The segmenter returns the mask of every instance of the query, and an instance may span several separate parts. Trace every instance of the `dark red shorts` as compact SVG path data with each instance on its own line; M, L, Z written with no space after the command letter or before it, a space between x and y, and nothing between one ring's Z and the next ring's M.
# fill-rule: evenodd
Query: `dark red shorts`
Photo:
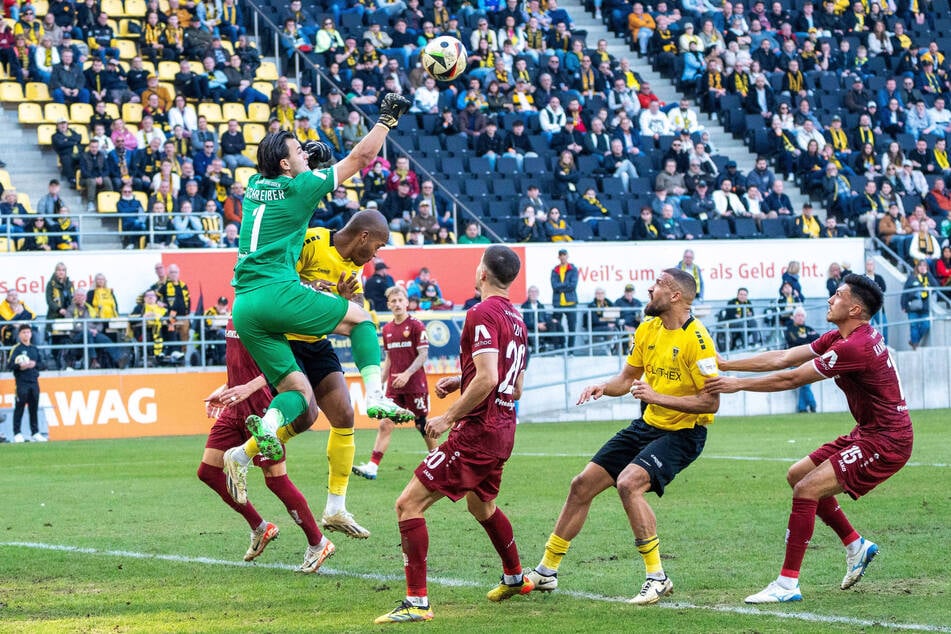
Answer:
M470 447L455 442L455 437L451 435L447 440L429 454L415 470L415 475L426 488L443 494L454 502L462 498L471 491L483 502L494 500L498 495L505 459L483 453Z
M817 466L826 460L831 462L838 482L849 496L856 499L866 494L900 470L911 456L912 442L897 443L881 436L863 436L857 428L850 433L820 447L808 456Z
M417 418L427 417L429 410L429 393L396 393L386 395L390 398L398 405L414 413Z
M243 445L251 436L243 421L239 421L227 408L210 430L205 447L224 451L236 446ZM285 449L285 456L276 461L269 460L260 455L255 456L253 460L254 465L260 467L284 462L286 455Z

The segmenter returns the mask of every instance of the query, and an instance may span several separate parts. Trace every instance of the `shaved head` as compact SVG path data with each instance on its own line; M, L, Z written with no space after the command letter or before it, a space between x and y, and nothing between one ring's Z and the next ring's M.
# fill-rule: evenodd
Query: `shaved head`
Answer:
M691 305L697 294L697 283L693 276L686 272L678 268L670 268L662 271L671 277L676 289L680 291L686 303Z

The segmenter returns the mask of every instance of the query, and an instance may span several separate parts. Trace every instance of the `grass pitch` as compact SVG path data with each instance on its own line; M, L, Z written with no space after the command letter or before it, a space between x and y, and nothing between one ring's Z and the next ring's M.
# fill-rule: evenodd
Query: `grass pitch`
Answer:
M790 463L853 425L846 414L717 419L702 457L676 479L662 499L653 498L665 566L675 585L675 594L658 605L640 609L622 602L638 591L644 570L616 495L609 490L599 498L561 568L559 592L490 604L484 596L501 574L498 558L483 531L461 505L442 501L428 512L430 593L436 619L428 624L373 626L372 619L392 608L403 595L402 563L393 502L425 452L415 429L398 430L376 481L351 479L348 507L374 535L365 542L331 534L339 550L319 575L295 575L307 543L258 473L249 474L249 495L264 517L279 524L283 533L254 564L240 562L248 543L246 523L194 477L205 439L194 437L0 446L0 632L362 632L393 628L482 632L833 632L921 630L951 632L951 589L947 569L951 539L951 434L948 411L915 412L916 442L912 464L861 501L840 500L856 528L882 548L865 579L849 592L837 589L844 571L844 553L833 533L819 522L802 570L803 603L762 607L744 606L743 597L760 589L779 572L790 494L783 477ZM536 565L574 475L622 422L520 425L515 453L507 466L499 503L512 521L524 566ZM325 431L294 439L289 449L291 475L320 517L326 493ZM357 463L367 460L374 432L357 433Z

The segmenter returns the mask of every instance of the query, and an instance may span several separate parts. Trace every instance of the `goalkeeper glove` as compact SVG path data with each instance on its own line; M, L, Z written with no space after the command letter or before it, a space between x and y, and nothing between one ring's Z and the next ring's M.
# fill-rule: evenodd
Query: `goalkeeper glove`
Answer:
M380 114L378 122L391 130L397 126L399 118L409 110L411 102L397 93L388 93L384 98L379 108Z

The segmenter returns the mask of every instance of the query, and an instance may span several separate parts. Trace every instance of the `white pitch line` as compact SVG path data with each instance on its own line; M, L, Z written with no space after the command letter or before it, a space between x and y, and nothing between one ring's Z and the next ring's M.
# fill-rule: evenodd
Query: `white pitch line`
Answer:
M700 459L706 459L732 461L769 462L773 462L794 463L802 457L793 458L752 456L738 456L701 454ZM513 452L512 457L569 458L574 458L591 457L595 453L553 453L531 452ZM913 467L950 468L951 464L947 463L935 463L909 462L904 466Z
M839 624L861 628L879 627L896 630L951 633L951 627L938 625L910 623L891 623L850 617L801 612L787 613L742 606L716 605L700 605L678 602L656 604L658 608L681 610L686 609L755 616L763 616L817 623ZM276 563L263 563L223 560L204 557L189 557L178 555L144 553L132 551L107 550L63 545L28 542L0 542L0 547L13 547L115 557L123 557L146 560L156 560L190 564L199 564L249 568L259 568L294 571L298 566ZM386 582L399 582L405 578L400 575L387 575L375 573L358 573L322 567L319 574L334 576L340 576ZM627 597L613 597L577 591L558 590L558 594L575 598L613 603L627 602ZM427 579L433 584L449 587L479 588L485 584L468 580L440 577Z

